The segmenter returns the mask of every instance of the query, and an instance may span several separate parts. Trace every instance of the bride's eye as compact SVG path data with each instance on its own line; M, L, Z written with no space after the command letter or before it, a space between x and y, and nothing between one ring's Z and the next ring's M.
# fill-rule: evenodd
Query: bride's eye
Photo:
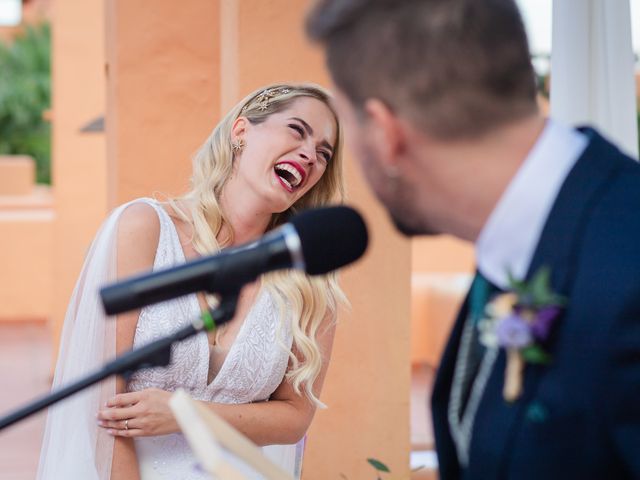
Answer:
M287 126L293 130L294 130L298 133L301 138L304 138L304 131L302 127L296 124L290 124Z
M331 154L328 152L323 150L319 150L318 153L320 156L324 161L326 164L331 158Z

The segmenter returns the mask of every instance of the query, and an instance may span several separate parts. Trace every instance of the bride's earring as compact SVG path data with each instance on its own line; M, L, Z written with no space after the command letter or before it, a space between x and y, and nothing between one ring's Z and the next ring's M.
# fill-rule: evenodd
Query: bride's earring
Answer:
M245 144L242 138L238 137L233 141L231 143L232 149L234 154L238 154L241 153L245 145Z

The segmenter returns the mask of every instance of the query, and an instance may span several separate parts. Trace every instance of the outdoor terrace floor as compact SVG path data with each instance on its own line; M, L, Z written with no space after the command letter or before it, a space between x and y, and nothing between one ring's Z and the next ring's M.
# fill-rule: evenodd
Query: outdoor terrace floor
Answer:
M47 393L50 387L50 377L51 343L49 331L44 323L29 322L25 324L14 322L0 325L0 392L0 412L2 416L36 397ZM41 412L0 432L0 477L4 480L31 480L35 478L37 468L46 412Z

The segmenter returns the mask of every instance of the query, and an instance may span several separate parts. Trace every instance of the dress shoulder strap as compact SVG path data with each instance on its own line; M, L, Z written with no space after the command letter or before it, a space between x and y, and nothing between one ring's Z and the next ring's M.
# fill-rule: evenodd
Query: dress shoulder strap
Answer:
M184 253L175 224L168 213L158 201L150 198L140 198L130 202L122 207L137 203L144 203L151 206L157 213L160 223L160 232L158 242L158 246L154 263L154 269L166 267L185 261Z

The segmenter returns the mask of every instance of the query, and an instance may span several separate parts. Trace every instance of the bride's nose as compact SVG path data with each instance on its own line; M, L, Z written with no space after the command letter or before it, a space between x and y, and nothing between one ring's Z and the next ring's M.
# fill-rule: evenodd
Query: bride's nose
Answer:
M298 154L301 161L308 165L312 165L315 161L315 152L313 151L308 147L304 146L303 148L302 146Z

